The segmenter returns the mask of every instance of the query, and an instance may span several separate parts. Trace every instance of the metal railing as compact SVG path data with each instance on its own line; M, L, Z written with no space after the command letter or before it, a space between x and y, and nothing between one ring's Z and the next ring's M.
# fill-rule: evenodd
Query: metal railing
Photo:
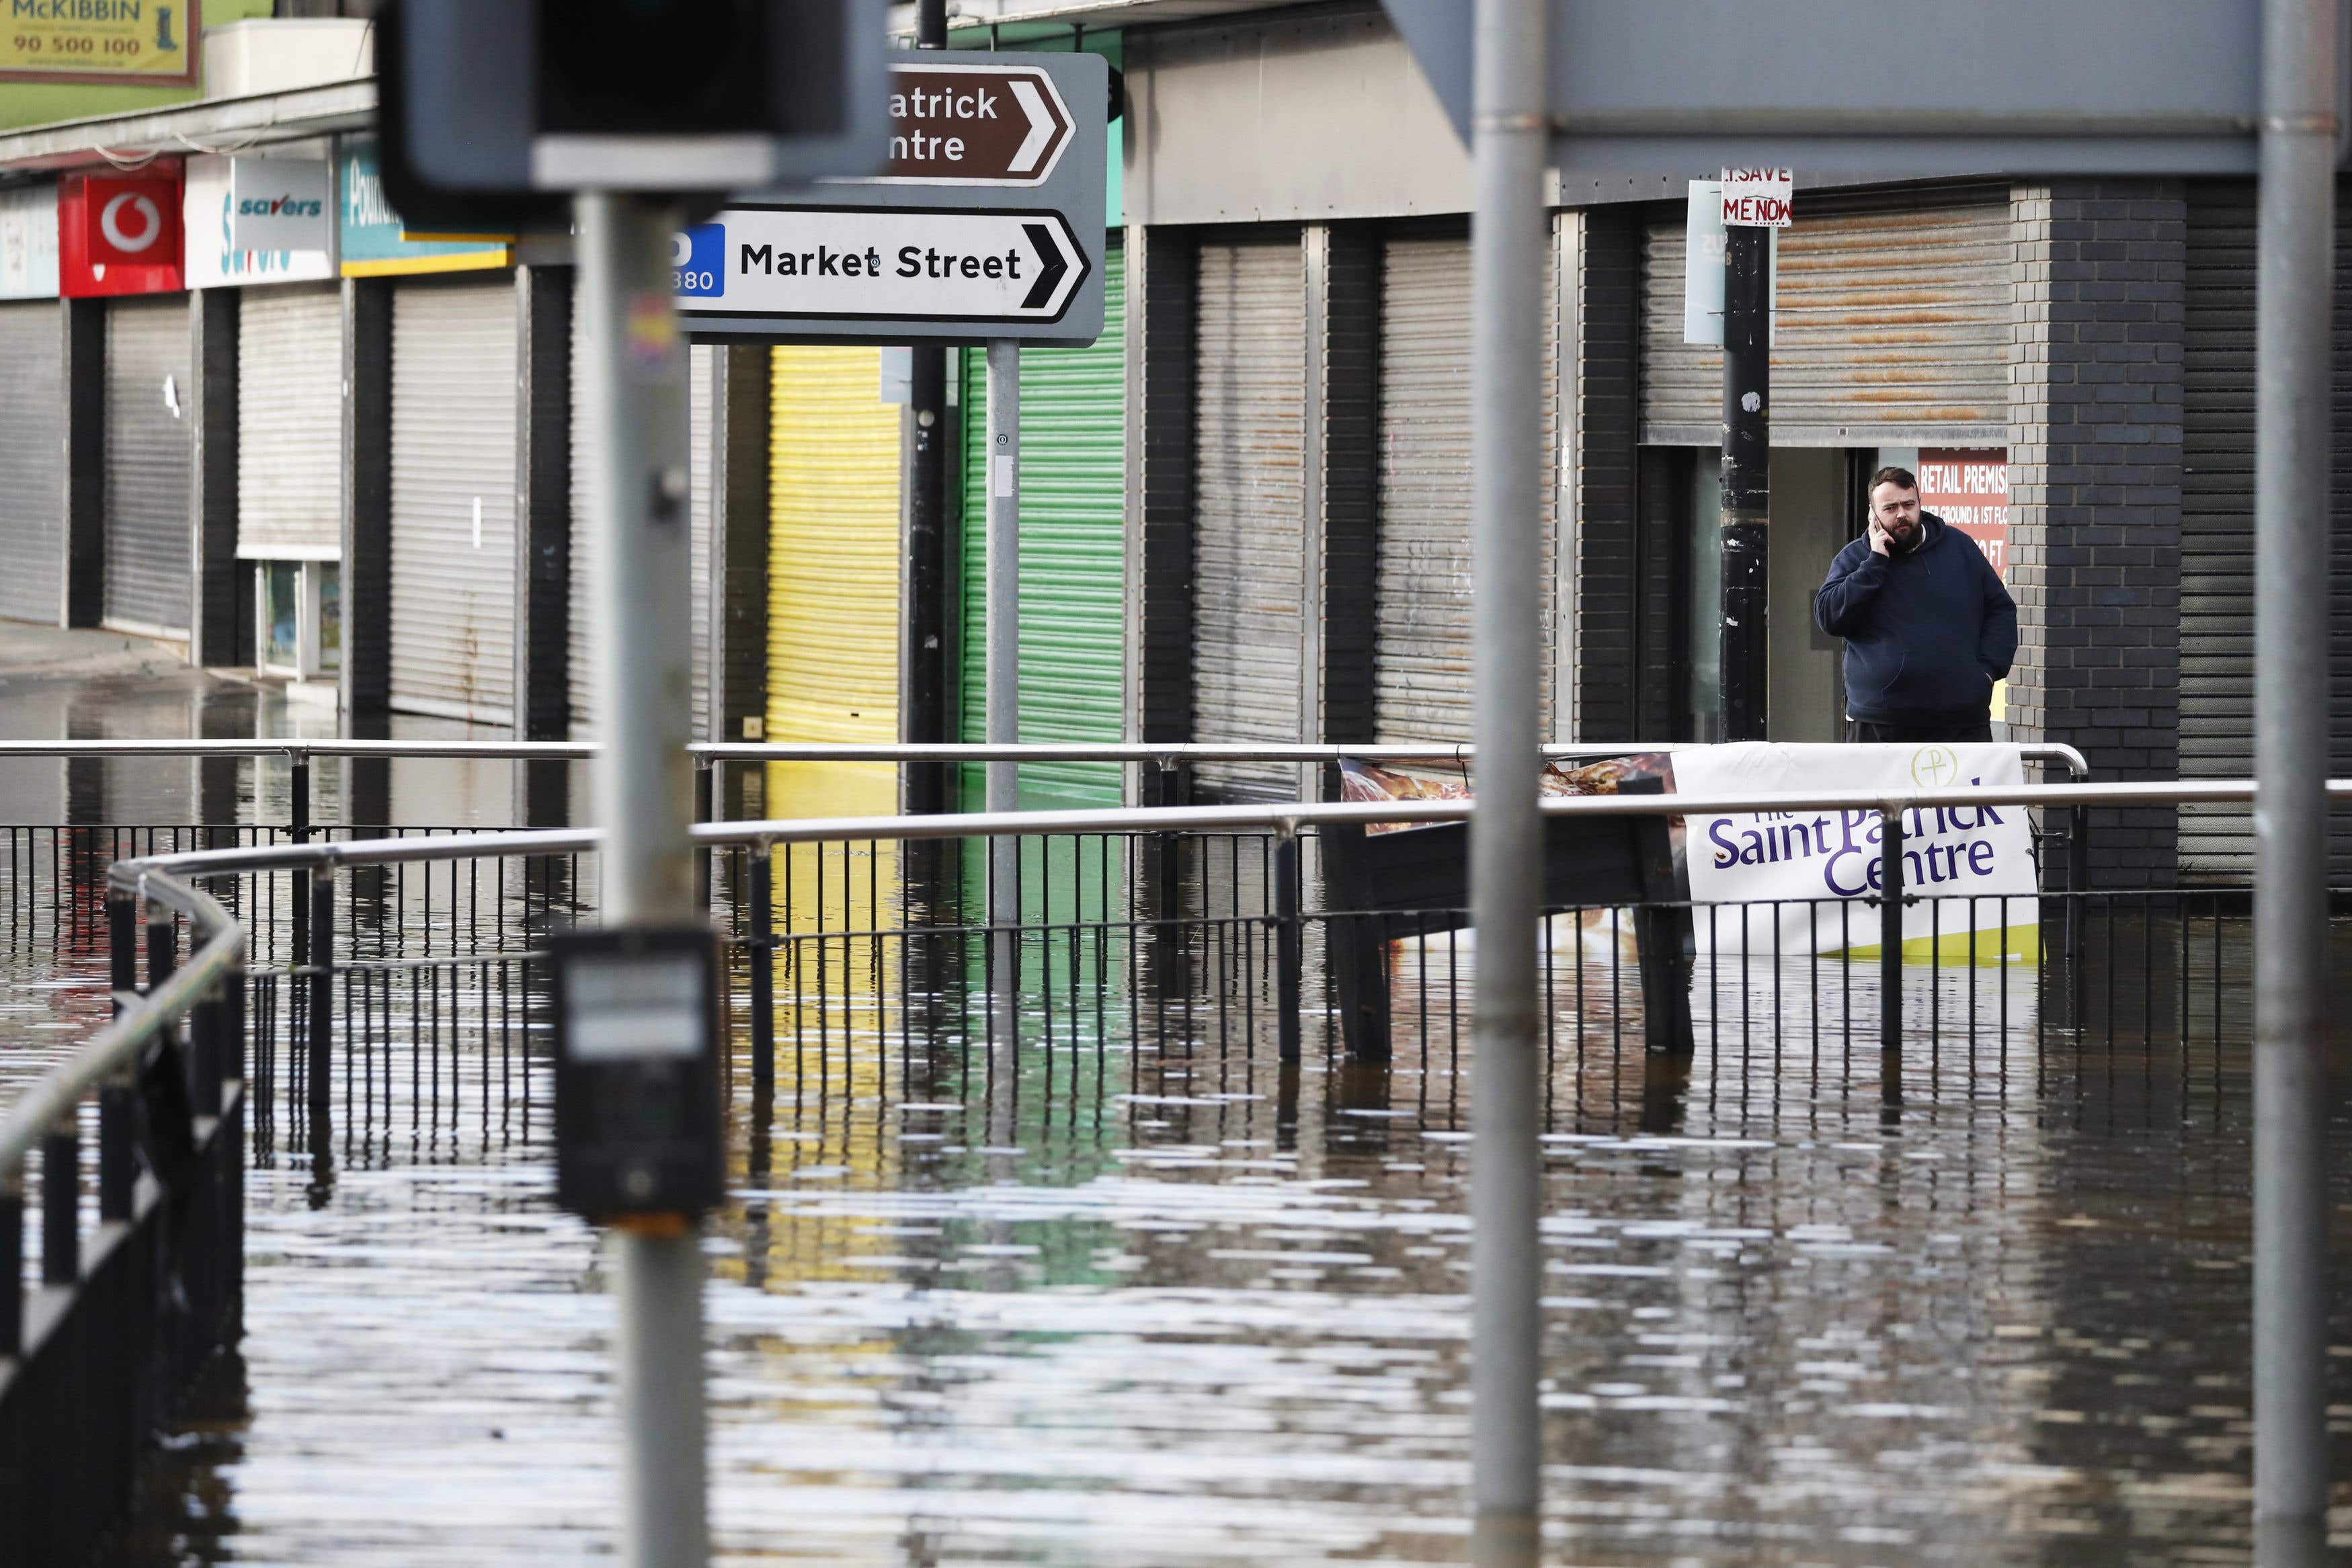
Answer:
M129 873L116 883L111 979L118 1016L87 1045L0 1113L0 1254L10 1270L0 1287L0 1520L26 1563L83 1562L127 1504L152 1434L169 1417L202 1364L236 1337L241 1312L244 1138L241 987L246 933L213 896L166 873ZM40 1289L27 1297L16 1276L26 1237L26 1167L37 1151L40 1168ZM97 1228L83 1235L84 1106L96 1097ZM143 995L136 974L141 912L162 915L146 925L149 972ZM179 962L174 925L188 922L194 950ZM184 1051L179 1025L191 1024Z

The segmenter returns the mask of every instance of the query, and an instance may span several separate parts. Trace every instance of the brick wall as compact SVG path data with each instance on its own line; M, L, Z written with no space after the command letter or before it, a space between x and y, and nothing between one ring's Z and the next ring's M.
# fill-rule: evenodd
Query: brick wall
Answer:
M2015 739L2068 742L2084 752L2100 780L2179 777L2179 607L2186 203L2179 182L2077 180L2014 189L2011 199L2013 245L2010 465L2010 589L2020 608L2021 649L2009 689L2008 718ZM2172 810L2095 813L2092 843L2095 886L2171 881L2177 862Z

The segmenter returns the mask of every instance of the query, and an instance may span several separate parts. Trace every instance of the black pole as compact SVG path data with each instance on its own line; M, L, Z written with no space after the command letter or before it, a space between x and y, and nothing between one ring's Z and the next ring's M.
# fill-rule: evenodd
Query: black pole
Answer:
M1905 889L1905 831L1902 812L1889 810L1882 814L1882 855L1880 897L1882 1099L1887 1106L1902 1103L1901 1004Z
M901 738L911 744L941 744L951 740L948 653L950 574L947 506L946 350L919 342L910 349L908 423L908 600L903 637L906 701ZM947 810L948 767L942 763L908 764L903 774L904 809L912 815ZM943 49L947 43L945 0L919 0L915 40L919 48Z
M1724 359L1724 411L1720 521L1722 565L1721 643L1722 737L1728 742L1767 738L1767 600L1769 497L1769 228L1733 225L1725 230Z

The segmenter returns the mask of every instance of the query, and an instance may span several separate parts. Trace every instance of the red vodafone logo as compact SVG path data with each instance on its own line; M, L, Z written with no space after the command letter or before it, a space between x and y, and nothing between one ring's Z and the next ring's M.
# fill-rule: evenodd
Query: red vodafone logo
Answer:
M151 197L136 193L127 192L113 195L102 206L99 224L105 241L117 251L128 256L149 250L163 233L162 210Z

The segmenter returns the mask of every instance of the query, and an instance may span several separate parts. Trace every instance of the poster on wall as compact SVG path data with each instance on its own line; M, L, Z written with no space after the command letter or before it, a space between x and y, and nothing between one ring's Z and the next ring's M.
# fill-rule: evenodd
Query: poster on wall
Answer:
M156 3L135 0L11 0L8 26L0 28L0 82L102 82L143 86L193 86L197 81L201 26L197 14L200 0Z
M53 298L59 292L58 192L55 182L0 189L0 298Z
M1959 449L1925 448L1919 452L1917 474L1922 507L1974 540L1996 573L2006 583L2008 536L2008 458L2005 448ZM2005 723L2007 680L1997 683L1990 701L1993 722Z
M1876 955L1878 950L1884 830L1876 810L1685 815L1685 858L1692 900L1700 904L1746 904L1744 915L1726 909L1698 922L1703 949L1711 931L1717 952ZM2039 956L2038 880L2027 813L2010 806L1946 806L1913 810L1905 816L1905 892L1919 900L1904 908L1906 958L1927 958L1932 946L1948 965L2033 963ZM2014 744L1974 743L1866 746L1745 743L1676 750L1674 758L1676 792L1692 797L1805 791L1899 791L2023 785L2022 755Z

